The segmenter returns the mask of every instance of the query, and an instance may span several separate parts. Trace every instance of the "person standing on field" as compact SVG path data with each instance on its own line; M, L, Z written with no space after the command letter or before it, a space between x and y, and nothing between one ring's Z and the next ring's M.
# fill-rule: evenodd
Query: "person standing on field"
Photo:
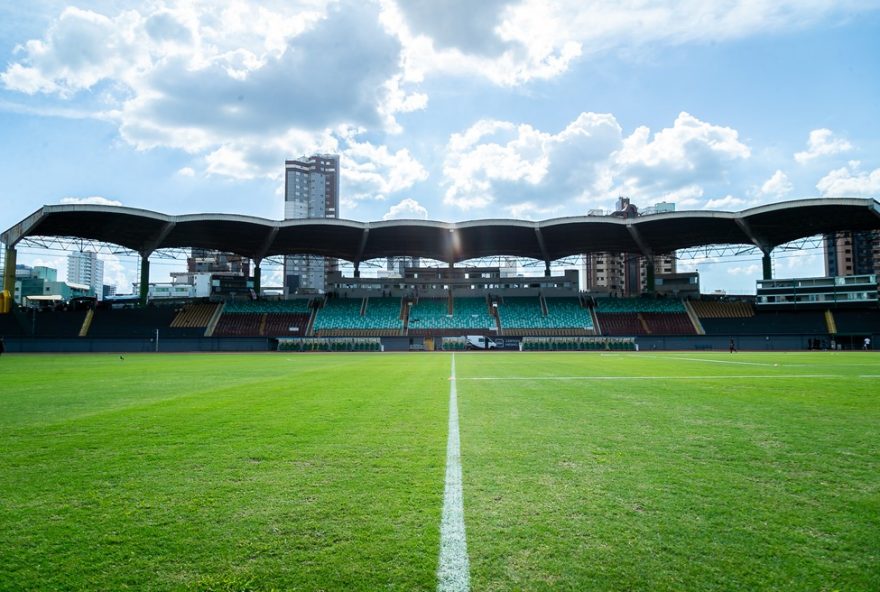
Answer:
M864 340L863 346L863 350L866 351L870 350L871 342L871 341L870 337L866 337Z

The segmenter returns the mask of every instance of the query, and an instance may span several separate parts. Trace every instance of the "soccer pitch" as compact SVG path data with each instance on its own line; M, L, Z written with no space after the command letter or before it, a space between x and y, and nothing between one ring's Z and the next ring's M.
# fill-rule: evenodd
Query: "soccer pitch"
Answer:
M479 353L454 355L446 354L353 354L31 355L0 356L0 590L437 590L440 548L451 545L465 554L470 590L880 590L880 356L869 353ZM465 541L441 541L452 390L457 398Z

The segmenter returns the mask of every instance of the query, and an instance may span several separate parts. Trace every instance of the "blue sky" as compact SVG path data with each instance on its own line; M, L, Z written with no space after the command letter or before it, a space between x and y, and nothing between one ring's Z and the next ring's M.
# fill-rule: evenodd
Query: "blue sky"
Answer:
M880 192L880 2L753 0L655 2L629 1L384 0L372 2L197 0L57 2L0 2L0 227L7 228L46 203L114 203L168 213L231 212L281 219L283 160L318 151L342 154L341 217L354 219L421 218L450 220L497 217L540 219L611 208L619 194L642 206L673 200L679 209L742 209L770 202L808 197L877 196ZM700 270L703 289L751 292L761 269L756 257L682 262L683 268ZM821 251L811 250L777 259L775 273L780 277L822 274ZM106 279L125 292L135 273L131 259L108 256ZM62 253L22 248L20 261L64 267ZM172 264L154 265L152 280L164 281Z

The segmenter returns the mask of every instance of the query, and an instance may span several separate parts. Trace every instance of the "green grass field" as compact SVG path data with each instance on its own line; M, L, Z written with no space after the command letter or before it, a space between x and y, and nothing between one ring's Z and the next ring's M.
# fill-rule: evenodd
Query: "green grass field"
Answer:
M0 364L0 590L435 590L444 484L451 358L450 354L277 354L243 355L3 355ZM869 353L710 354L588 353L556 354L488 352L456 355L465 520L472 590L879 590L880 581L880 356Z

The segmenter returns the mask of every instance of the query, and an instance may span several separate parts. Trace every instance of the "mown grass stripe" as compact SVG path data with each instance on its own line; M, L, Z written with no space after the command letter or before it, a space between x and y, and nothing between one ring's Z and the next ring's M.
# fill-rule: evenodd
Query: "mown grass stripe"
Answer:
M665 376L661 375L641 376L544 376L522 377L509 376L489 377L464 377L459 380L480 381L559 381L582 380L601 380L605 381L628 380L694 380L698 381L711 380L711 381L737 379L802 379L806 378L819 379L835 379L846 378L842 375L828 374L768 374L764 375L705 375L683 376ZM863 375L858 378L869 378L873 375Z
M449 411L447 457L444 496L440 534L440 553L438 571L438 592L467 592L470 586L469 567L464 519L461 459L455 368L455 357L453 353L450 381Z

